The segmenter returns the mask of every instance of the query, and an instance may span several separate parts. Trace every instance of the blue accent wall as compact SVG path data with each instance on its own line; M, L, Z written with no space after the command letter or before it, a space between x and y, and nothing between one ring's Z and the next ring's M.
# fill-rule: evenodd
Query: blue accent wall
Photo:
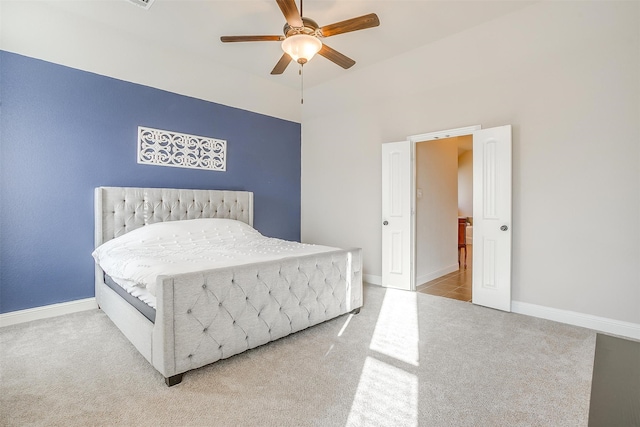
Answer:
M93 189L98 186L122 186L245 190L254 192L255 208L254 226L264 235L292 240L300 240L300 181L301 129L300 124L78 70L0 50L0 313L86 298L94 296L93 237ZM227 140L227 172L217 172L137 164L136 150L138 125Z

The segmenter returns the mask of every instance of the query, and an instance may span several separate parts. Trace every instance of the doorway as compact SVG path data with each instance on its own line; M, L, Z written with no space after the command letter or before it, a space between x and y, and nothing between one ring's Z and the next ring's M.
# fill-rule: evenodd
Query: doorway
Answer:
M412 136L404 141L382 144L382 286L416 291L415 233L416 223L415 208L416 204L415 145L419 142L430 141L464 135L473 135L473 242L472 303L505 311L511 311L511 220L512 154L511 125L505 125L486 129L476 126ZM457 271L457 258L454 266L449 272Z
M416 256L416 291L429 294L468 302L472 302L472 258L473 186L473 135L462 135L448 138L417 142L415 148L416 204L416 226L415 230Z

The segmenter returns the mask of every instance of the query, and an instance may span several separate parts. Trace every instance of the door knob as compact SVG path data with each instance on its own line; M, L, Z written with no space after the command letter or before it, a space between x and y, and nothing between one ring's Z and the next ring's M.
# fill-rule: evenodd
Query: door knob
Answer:
M508 230L508 226L506 225L502 225L500 228L501 231L506 231Z
M384 226L388 225L388 221L386 219L383 223Z

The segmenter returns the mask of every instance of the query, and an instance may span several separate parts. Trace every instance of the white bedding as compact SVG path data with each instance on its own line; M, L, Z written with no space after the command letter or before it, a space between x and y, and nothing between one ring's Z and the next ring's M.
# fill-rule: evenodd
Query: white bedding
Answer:
M156 223L139 228L107 242L98 247L92 254L103 271L134 296L155 308L155 297L156 279L159 275L169 275L193 272L215 268L281 259L287 257L332 251L337 249L331 247L307 244L266 237L250 226L240 221L228 219L210 218Z

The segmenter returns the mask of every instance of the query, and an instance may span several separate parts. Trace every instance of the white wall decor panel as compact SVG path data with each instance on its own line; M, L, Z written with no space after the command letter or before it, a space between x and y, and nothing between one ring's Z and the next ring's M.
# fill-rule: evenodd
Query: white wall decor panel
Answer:
M138 163L145 164L220 171L226 171L226 141L210 138L144 127L138 127Z

